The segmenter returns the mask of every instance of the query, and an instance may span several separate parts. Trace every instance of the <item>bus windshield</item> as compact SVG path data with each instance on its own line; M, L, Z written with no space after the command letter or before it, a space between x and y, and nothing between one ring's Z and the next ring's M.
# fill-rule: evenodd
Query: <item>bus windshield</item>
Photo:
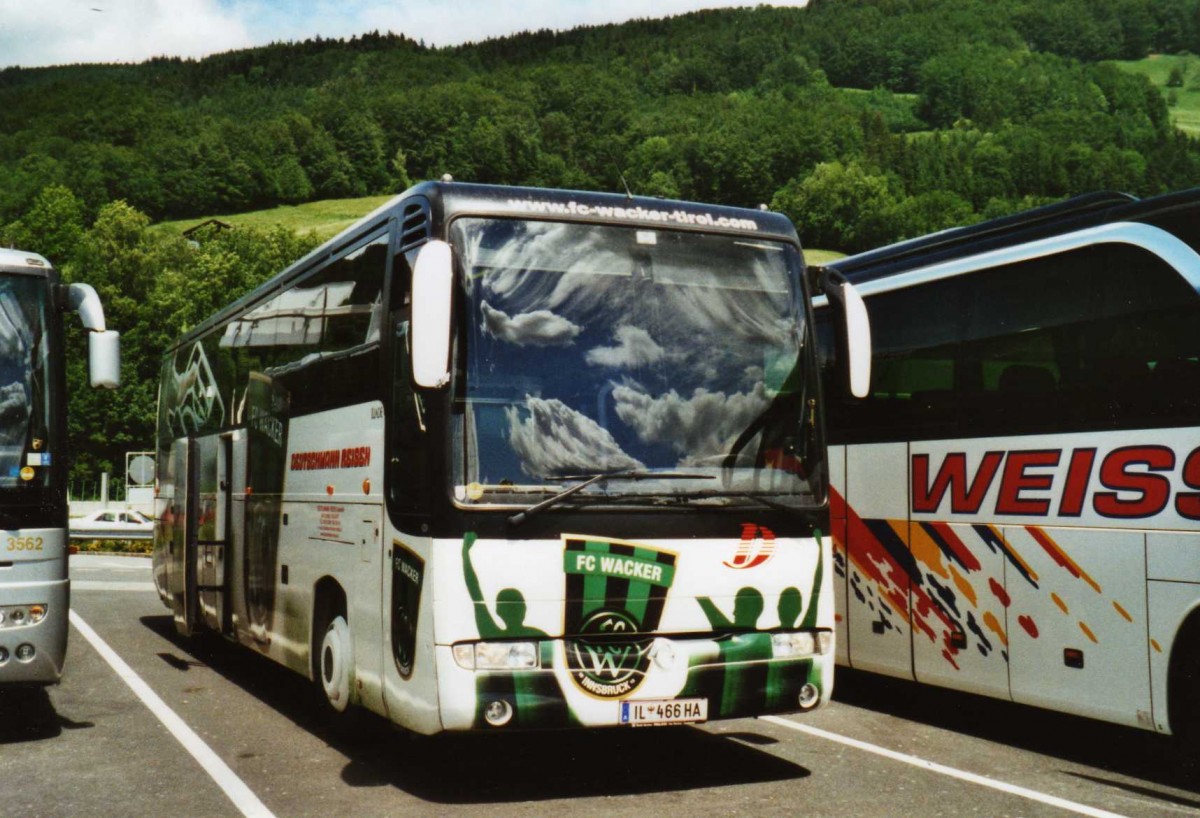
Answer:
M798 250L787 243L743 237L622 226L460 217L451 228L467 299L454 402L456 500L463 504L518 505L539 500L599 474L612 474L577 491L570 501L731 504L753 502L807 507L824 500L824 466L819 455L814 369L810 362Z
M42 278L11 275L0 277L0 489L10 489L19 486L44 486L52 470L33 466L49 466L54 452L47 437L50 427L48 391L49 385L47 347L42 338L45 321L45 282Z

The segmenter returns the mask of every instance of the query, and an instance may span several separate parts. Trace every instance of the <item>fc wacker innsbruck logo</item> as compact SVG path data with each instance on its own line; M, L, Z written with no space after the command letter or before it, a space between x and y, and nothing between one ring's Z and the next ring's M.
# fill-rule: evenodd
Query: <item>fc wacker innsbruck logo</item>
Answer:
M601 699L617 699L628 695L642 683L651 658L649 654L675 572L677 555L630 543L567 535L565 539L564 563L566 602L564 633L574 635L566 640L567 665L572 681L585 693Z

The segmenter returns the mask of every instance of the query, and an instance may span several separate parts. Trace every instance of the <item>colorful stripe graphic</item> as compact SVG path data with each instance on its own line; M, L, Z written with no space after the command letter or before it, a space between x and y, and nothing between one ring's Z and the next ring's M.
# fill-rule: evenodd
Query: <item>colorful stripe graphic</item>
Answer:
M839 576L847 577L851 604L859 603L874 620L877 634L898 630L902 622L941 648L942 655L950 666L961 669L957 658L967 644L985 658L996 651L1008 662L1009 627L1018 628L1031 639L1045 638L1042 629L1030 610L1013 610L1015 598L1029 598L1014 594L1013 582L1044 595L1066 616L1074 606L1087 611L1086 599L1069 602L1046 586L1053 585L1069 599L1060 577L1042 577L996 526L985 524L954 525L944 522L862 519L837 490L831 490L831 510L834 521L835 566ZM1100 584L1044 529L1034 526L1021 527L1066 575L1091 588L1087 595L1104 593ZM1002 558L1011 569L992 577L980 556L989 552ZM1074 620L1080 632L1095 645L1102 642L1093 621ZM1134 616L1117 599L1109 602L1122 623L1134 624Z
M1034 539L1051 557L1056 563L1065 569L1076 578L1082 579L1086 582L1098 593L1102 593L1101 587L1069 557L1053 539L1040 528L1030 526L1025 528Z

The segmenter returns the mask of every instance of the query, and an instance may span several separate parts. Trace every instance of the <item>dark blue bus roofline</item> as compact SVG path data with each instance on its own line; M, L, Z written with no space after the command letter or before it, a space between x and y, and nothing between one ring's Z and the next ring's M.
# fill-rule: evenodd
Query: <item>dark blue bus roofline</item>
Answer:
M1200 187L1143 199L1119 192L1096 192L973 225L951 229L901 242L831 262L825 266L839 272L856 284L887 277L909 270L1104 224L1123 221L1144 222L1178 209L1200 205Z

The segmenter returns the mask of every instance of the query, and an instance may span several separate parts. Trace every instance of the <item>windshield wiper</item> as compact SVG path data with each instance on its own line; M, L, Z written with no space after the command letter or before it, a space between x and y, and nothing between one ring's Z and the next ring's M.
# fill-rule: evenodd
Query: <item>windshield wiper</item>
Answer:
M555 505L570 496L598 482L616 479L622 479L635 481L657 479L714 479L714 475L709 475L681 472L656 472L640 470L628 470L613 472L603 472L590 475L576 475L566 476L560 479L583 481L509 517L508 521L512 526L520 525L532 516Z
M751 501L775 510L793 513L797 513L807 510L772 499L758 493L742 491L730 491L702 490L684 494L672 495L672 499L685 500L732 499ZM799 496L812 497L811 493Z

